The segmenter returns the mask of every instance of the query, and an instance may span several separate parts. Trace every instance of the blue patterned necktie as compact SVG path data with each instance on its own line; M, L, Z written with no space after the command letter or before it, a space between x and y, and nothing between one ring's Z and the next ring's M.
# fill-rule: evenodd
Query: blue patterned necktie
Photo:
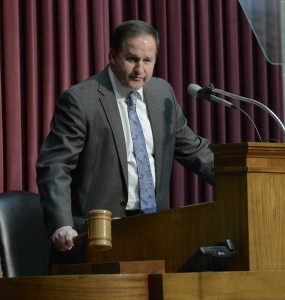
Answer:
M134 153L137 165L139 185L139 192L140 196L141 210L145 213L151 213L157 210L155 198L155 193L154 186L148 155L144 136L141 124L138 117L136 110L136 102L140 94L136 91L131 93L127 96L128 104L128 114L131 134L133 143Z

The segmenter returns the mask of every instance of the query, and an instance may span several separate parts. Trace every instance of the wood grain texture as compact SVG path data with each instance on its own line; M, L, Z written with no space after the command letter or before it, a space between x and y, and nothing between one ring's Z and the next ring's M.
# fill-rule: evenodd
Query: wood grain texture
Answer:
M237 144L211 145L215 155L215 166L214 171L216 175L215 201L155 213L148 215L141 215L112 221L112 231L113 249L104 253L96 252L89 249L87 253L88 262L94 263L98 262L138 260L166 260L166 272L176 272L196 251L200 246L208 246L224 239L231 239L235 245L238 253L229 270L285 270L285 253L284 249L285 217L284 205L285 185L285 145L272 143L244 143Z
M193 273L184 273L176 274L172 273L145 275L134 274L130 275L100 275L66 276L28 277L10 278L0 278L0 299L3 300L59 300L66 299L73 300L110 299L163 300L228 300L232 299L247 300L285 300L285 271L242 271L240 272L215 272Z
M0 300L12 300L16 299L27 300L59 300L66 299L70 300L87 299L93 299L100 300L113 299L134 300L132 299L144 300L148 299L148 275L138 275L135 274L131 275L94 275L72 276L54 276L36 277L2 278L0 280Z
M150 299L179 300L228 300L232 299L245 300L285 300L285 287L284 283L285 279L285 271L242 271L240 272L214 272L194 273L174 274L170 273L162 274L160 280L156 280L159 275L150 275L151 280L153 280L156 285L150 289ZM157 292L158 297L155 296Z
M68 275L91 274L158 274L165 273L165 262L161 260L156 261L134 261L106 263L99 263L95 264L95 263L74 264L56 265L52 266L52 275Z
M285 300L285 271L251 271L249 272L232 272L210 273L201 273L201 295L200 299L207 300L227 300L231 299L246 300Z
M243 261L248 263L248 270L285 270L285 206L284 202L285 188L285 144L259 143L245 143L243 144L234 144L213 146L213 150L215 154L215 170L217 178L216 195L217 199L222 201L224 206L226 206L234 225L231 230L233 239L236 241L238 254ZM230 223L230 219L226 216L221 226L228 227ZM226 204L226 198L229 198Z

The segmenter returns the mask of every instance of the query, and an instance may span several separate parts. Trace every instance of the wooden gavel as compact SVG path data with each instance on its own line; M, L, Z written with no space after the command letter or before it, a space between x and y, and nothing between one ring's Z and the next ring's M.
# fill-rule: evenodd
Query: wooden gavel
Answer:
M73 242L75 243L81 240L87 239L88 247L97 251L101 251L108 250L112 248L111 225L111 217L112 213L107 210L96 209L91 211L88 213L87 228L87 232L84 232L73 238Z

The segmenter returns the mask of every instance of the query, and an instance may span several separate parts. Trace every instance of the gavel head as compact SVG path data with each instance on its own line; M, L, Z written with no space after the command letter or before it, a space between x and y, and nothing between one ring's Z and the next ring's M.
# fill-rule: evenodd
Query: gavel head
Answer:
M97 210L91 210L88 214L88 248L98 251L102 251L112 249L111 222L111 217L112 213L107 210L95 209Z

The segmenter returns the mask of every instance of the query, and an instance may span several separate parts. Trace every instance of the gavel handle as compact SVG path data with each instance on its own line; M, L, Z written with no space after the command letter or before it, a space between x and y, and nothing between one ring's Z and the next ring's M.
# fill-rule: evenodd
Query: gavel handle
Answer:
M88 232L84 232L80 234L74 237L73 236L73 240L74 244L79 241L82 240L87 239L88 237Z

